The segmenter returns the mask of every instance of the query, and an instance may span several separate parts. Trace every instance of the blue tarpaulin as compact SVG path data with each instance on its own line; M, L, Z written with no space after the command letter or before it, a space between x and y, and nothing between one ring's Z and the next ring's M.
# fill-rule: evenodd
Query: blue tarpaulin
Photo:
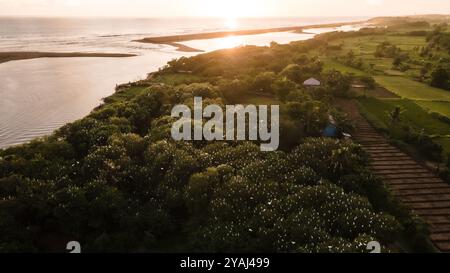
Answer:
M323 134L324 137L338 137L338 130L336 126L331 124L329 125L324 129Z

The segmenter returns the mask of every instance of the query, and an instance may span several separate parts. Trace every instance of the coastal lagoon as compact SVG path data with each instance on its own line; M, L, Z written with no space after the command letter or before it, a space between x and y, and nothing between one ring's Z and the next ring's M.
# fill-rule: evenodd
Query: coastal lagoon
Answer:
M74 121L85 116L105 98L113 93L116 85L145 78L148 73L156 70L172 59L184 56L191 56L199 53L178 52L172 46L140 43L131 41L150 36L196 33L227 30L226 24L221 19L187 19L179 20L157 19L0 19L0 24L7 27L0 29L0 52L21 51L72 52L109 53L130 53L138 56L123 58L45 58L15 61L0 64L0 149L27 142L35 138L49 134L66 123ZM244 45L268 45L273 41L280 43L288 43L292 41L308 39L314 37L315 33L301 34L289 32L280 32L255 35L236 36L205 40L188 41L183 44L206 52L224 48L229 48ZM240 21L236 29L244 29L321 24L361 20L361 18L312 18L308 19L248 19ZM336 29L325 29L331 31Z
M74 121L87 115L90 111L101 103L102 98L109 96L114 92L116 84L120 84L145 78L147 72L156 70L170 59L181 56L181 53L173 52L150 52L145 55L126 58L47 58L16 61L0 64L0 77L1 81L0 96L0 148L23 143L37 137L49 134L66 123Z

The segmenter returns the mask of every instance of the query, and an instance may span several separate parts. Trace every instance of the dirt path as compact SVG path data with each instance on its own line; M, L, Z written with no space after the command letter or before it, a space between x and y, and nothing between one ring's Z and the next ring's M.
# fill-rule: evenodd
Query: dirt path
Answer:
M349 114L356 126L356 132L353 137L356 142L360 143L368 153L371 159L370 167L375 174L379 176L398 198L414 212L428 222L431 228L431 239L437 248L444 252L450 252L450 185L409 156L390 144L387 140L372 127L365 118L361 116L355 101L349 100L338 100L336 104Z

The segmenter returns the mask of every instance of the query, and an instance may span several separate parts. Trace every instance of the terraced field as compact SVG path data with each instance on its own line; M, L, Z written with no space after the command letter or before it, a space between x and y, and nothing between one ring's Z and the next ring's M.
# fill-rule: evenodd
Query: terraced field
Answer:
M404 111L401 117L402 121L418 129L423 129L428 135L448 135L450 132L450 125L429 114L428 112L411 100L401 99L386 99L364 98L357 99L364 109L376 118L386 127L391 123L388 113L394 110L399 105Z
M387 142L385 138L376 132L374 128L359 114L356 104L349 101L345 107L355 123L357 128L357 133L353 138L361 144L368 153L371 159L370 167L375 174L381 178L389 189L391 189L394 195L414 212L425 220L430 224L431 234L430 239L439 250L445 252L450 252L450 186L435 174L424 167L409 156Z
M336 70L341 72L342 73L348 73L352 74L356 76L365 76L368 74L367 73L361 70L344 65L337 61L333 60L329 58L326 58L323 60L324 64L324 69L325 71Z
M399 34L393 34L389 35L373 35L350 38L339 39L332 42L331 45L340 46L342 47L343 52L353 51L356 58L361 58L367 69L371 63L372 64L376 73L380 75L392 75L392 68L393 58L378 58L374 56L374 54L378 45L384 42L388 42L391 44L396 46L409 55L414 60L419 61L423 60L423 56L420 56L420 52L419 48L426 47L427 43L425 36L418 36ZM421 67L413 62L408 62L409 67L408 71L400 74L410 77L419 76ZM449 53L444 50L440 50L439 55L444 58L449 58ZM400 71L395 71L396 75ZM431 32L431 28L427 30Z
M450 92L442 89L432 87L423 83L418 82L408 78L399 76L378 76L374 77L378 84L383 86L392 92L403 98L406 98L414 100L437 101L450 101Z
M446 116L450 118L450 102L427 101L426 101L416 101L416 103L428 111L436 112L442 115Z

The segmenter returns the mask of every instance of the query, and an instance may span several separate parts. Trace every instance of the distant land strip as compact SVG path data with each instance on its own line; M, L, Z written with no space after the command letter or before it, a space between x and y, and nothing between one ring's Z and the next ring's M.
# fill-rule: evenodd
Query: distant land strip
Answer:
M153 43L156 44L164 44L172 46L176 48L176 51L185 52L205 52L202 50L193 48L186 45L180 43L170 42L167 42L163 43Z
M0 63L3 63L11 61L20 60L30 59L43 58L47 58L70 57L111 57L115 58L124 57L132 57L138 55L132 54L108 53L82 53L78 52L66 53L44 52L0 52Z
M149 37L138 40L135 40L135 42L147 43L159 44L163 44L173 46L177 48L177 51L190 52L203 52L200 50L186 46L179 43L184 41L199 40L221 38L229 36L234 36L253 35L270 33L279 32L294 32L300 34L305 33L303 29L319 28L323 28L338 27L351 24L360 24L368 22L366 21L359 21L357 22L336 23L330 24L323 24L304 26L283 27L275 28L262 29L229 31L211 32L204 33L186 34L166 36L153 37Z

